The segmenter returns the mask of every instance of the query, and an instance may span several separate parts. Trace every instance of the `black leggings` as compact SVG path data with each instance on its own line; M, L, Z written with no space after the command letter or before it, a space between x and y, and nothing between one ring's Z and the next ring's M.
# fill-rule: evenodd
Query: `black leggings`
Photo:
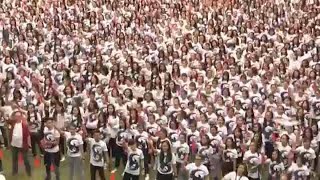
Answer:
M61 155L64 156L65 154L65 140L64 136L60 136L59 146Z
M45 152L44 155L44 162L46 170L46 180L50 180L51 178L51 165L53 165L55 169L56 179L56 180L60 180L59 166L60 164L60 152L53 153Z
M139 180L139 175L133 175L125 172L123 178L123 180Z
M100 180L106 180L104 172L104 167L96 166L95 166L91 164L90 163L90 168L91 180L96 180L96 171L98 171L100 178Z
M157 176L156 180L173 180L173 174L172 173L170 174L162 174L158 172L157 171Z
M109 151L108 152L110 156L111 157L115 157L116 147L117 149L116 139L114 138L110 138L108 145L108 149Z
M31 138L31 144L32 152L33 156L36 156L37 155L37 151L36 147L38 144L39 149L41 154L43 154L43 149L41 147L41 142L40 144L41 139L40 135L41 136L39 132L32 132L30 136Z
M122 147L118 145L116 145L113 153L115 154L115 168L118 168L120 165L121 158L123 162L124 167L126 165L127 157L126 153L124 151L123 147Z
M0 126L0 130L3 137L3 141L5 141L3 143L5 147L8 147L8 137L6 127L2 126Z

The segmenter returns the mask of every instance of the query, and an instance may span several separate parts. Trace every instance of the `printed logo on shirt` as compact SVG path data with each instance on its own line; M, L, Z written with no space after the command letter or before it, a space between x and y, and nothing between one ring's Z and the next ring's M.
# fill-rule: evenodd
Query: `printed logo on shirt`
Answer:
M157 128L152 127L148 127L147 130L147 131L151 136L155 136L156 132L157 132Z
M134 153L130 154L128 159L129 161L129 169L133 171L138 170L139 166L139 162L140 156L138 154Z
M177 142L179 136L178 135L176 132L171 132L169 135L170 140L172 143Z
M103 157L102 148L99 144L95 144L93 145L92 146L92 153L94 161L99 162L101 162Z
M206 164L209 163L209 152L210 154L209 149L208 147L202 147L199 151L200 156L204 159L204 162L202 163Z
M282 172L282 168L281 164L280 164L276 162L271 162L270 165L270 171L271 175L275 175L278 174L281 170Z
M166 158L168 157L164 157L162 160L161 158L160 156L160 172L165 173L163 174L168 173L172 171L172 168L170 164L171 160L170 161Z
M297 170L293 172L293 176L297 179L301 179L306 176L307 176L306 172L304 170L300 169L298 170Z
M237 156L236 155L233 151L226 149L224 152L225 161L228 162L232 161L230 160L233 159Z
M137 142L139 150L140 149L147 149L147 143L145 137L144 137L140 135L139 134L136 138L136 142Z
M178 159L183 160L185 159L185 155L187 154L187 151L185 147L180 146L180 147L177 148L177 153Z
M312 154L310 152L306 151L304 153L303 151L300 155L302 158L303 165L304 164L308 166L312 163L310 163L312 160Z
M190 178L193 180L204 180L205 174L205 172L203 170L199 169L194 169L196 170L192 170L190 174Z
M67 142L68 150L69 148L70 153L77 154L75 153L79 153L80 150L79 145L80 144L78 139L74 138L70 138Z
M316 101L318 102L314 102L312 106L313 108L314 113L316 116L320 116L320 101Z

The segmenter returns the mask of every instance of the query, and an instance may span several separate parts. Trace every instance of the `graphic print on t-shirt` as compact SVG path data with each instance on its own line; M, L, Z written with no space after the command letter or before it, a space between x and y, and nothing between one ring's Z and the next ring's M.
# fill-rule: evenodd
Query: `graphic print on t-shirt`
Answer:
M169 138L172 143L178 142L177 141L179 136L176 132L173 132L169 133Z
M179 160L184 160L185 158L186 153L187 155L187 151L185 147L181 146L179 147L178 147L176 151L177 151L177 155Z
M171 167L170 163L171 159L170 162L167 157L164 157L162 160L160 157L160 171L165 174L171 171Z
M49 149L53 148L54 146L53 142L55 141L55 138L52 132L48 132L44 134L44 136L45 140L49 143L46 143L46 148Z
M147 143L146 138L140 135L136 136L136 141L139 149L147 149Z
M134 153L130 154L128 159L129 161L129 169L133 171L137 170L139 167L139 162L140 156L138 154Z
M204 180L205 174L205 172L203 170L199 169L194 169L196 170L192 170L190 174L190 178L193 180Z
M78 139L74 138L70 138L69 140L68 138L67 144L68 150L69 148L70 153L75 154L79 152L80 150L79 145L80 143Z
M92 146L92 152L90 153L93 153L93 157L94 161L99 162L103 161L102 160L103 155L102 148L99 144L95 144L93 145Z

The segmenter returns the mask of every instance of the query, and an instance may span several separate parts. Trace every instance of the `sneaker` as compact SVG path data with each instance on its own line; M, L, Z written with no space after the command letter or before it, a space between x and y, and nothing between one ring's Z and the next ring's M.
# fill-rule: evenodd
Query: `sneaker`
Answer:
M149 174L146 174L145 176L145 180L149 180Z
M113 173L117 172L117 168L116 168L112 170L111 173Z
M65 157L63 155L60 161L61 162L65 161Z

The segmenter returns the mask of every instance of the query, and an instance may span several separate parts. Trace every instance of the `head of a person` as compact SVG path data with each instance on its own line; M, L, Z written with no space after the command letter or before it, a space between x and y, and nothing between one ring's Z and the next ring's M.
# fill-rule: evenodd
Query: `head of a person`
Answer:
M245 176L246 170L246 166L244 164L240 164L237 168L237 175L241 177L241 176Z
M46 121L46 125L48 129L53 129L54 127L54 122L52 118L48 118Z
M97 131L94 131L93 137L96 142L100 141L101 138L101 134L99 130L95 130Z
M137 146L136 147L136 142L132 139L131 138L128 142L128 146L134 151L136 150Z
M169 141L167 140L166 140L162 142L161 145L161 151L164 152L168 153L171 152L171 146Z
M195 157L195 161L194 161L196 166L200 166L202 162L202 158L200 154L197 154Z

